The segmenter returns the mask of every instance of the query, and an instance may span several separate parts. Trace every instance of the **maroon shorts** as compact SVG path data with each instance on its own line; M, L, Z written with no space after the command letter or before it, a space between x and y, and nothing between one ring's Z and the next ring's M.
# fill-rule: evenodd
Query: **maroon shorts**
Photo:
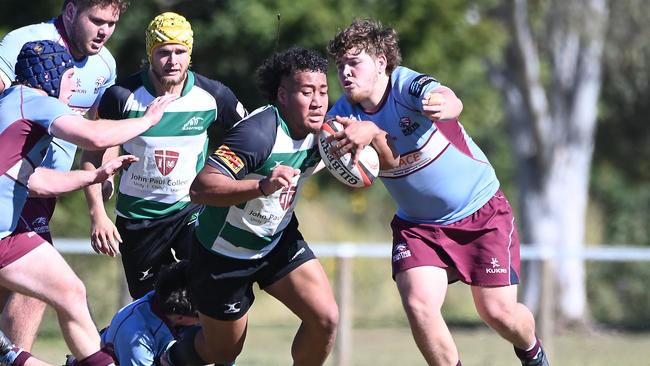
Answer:
M392 268L394 278L397 273L419 266L433 266L446 269L450 283L459 280L470 285L487 287L519 284L520 262L520 245L510 204L502 192L498 191L485 205L468 217L448 225L422 224L408 222L395 216L391 224L393 235Z
M21 232L19 233L15 232L0 240L0 269L1 269L12 263L25 255L37 247L42 244L47 243L45 239L31 230L30 232Z

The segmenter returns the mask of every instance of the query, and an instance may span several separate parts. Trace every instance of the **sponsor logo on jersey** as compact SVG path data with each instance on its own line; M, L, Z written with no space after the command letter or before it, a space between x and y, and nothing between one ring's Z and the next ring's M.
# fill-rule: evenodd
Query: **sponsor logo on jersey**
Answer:
M432 82L437 82L437 80L431 76L422 74L413 79L409 87L409 94L410 94L416 97L421 97L425 86Z
M416 122L412 122L410 118L406 116L407 117L402 117L399 122L399 125L404 135L406 136L410 135L417 130L420 126L420 124Z
M222 145L215 151L215 155L228 167L236 174L245 166L241 158L239 157L233 152L225 145Z
M280 194L279 199L280 204L282 208L286 211L292 204L294 200L297 189L296 185L291 185L291 186L283 188Z
M405 258L413 256L412 255L412 254L408 247L406 243L402 243L395 245L393 252L392 259L393 262L396 262Z
M501 273L505 274L508 272L506 268L502 268L500 264L499 263L498 259L493 257L490 263L492 267L488 267L485 269L487 274L497 274Z
M188 131L195 130L202 131L204 128L201 122L205 119L204 118L196 116L194 116L185 123L182 128L182 131Z
M166 176L172 172L176 165L179 157L179 153L174 151L168 150L155 150L154 153L157 168L163 176Z

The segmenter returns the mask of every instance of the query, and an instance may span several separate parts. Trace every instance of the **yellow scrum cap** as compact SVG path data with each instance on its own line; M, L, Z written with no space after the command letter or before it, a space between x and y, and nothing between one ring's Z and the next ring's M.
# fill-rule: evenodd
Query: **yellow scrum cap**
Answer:
M147 57L151 62L152 53L155 47L160 45L173 43L185 45L188 49L189 54L191 55L193 43L193 32L190 24L185 17L173 12L166 12L157 16L151 21L146 30L146 45Z

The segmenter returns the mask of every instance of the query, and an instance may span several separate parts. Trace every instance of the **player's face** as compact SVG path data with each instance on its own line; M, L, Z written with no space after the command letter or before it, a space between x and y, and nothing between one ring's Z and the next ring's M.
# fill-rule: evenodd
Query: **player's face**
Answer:
M74 51L76 57L98 54L103 46L113 33L120 16L119 9L114 5L109 5L104 7L98 6L93 6L81 11L71 3L66 8L65 12L71 21L72 32L68 35L72 44Z
M277 104L283 117L288 124L293 138L297 139L301 139L305 137L310 133L315 133L319 131L323 122L326 111L328 107L328 89L326 76L323 72L302 71L294 73L292 77L286 77L282 79L278 91Z
M61 77L60 89L58 99L67 105L69 105L71 97L76 90L76 84L73 77L74 75L74 68L69 68Z
M151 62L150 66L155 78L159 81L162 86L166 89L182 84L185 80L190 62L190 56L188 48L184 45L178 44L164 44L155 48L152 53Z
M383 90L376 89L385 87L378 82L379 76L385 69L382 59L378 58L374 58L364 51L359 52L355 49L351 49L336 60L338 76L340 82L344 93L349 101L354 104L360 103L364 106L371 98L379 93L383 94Z

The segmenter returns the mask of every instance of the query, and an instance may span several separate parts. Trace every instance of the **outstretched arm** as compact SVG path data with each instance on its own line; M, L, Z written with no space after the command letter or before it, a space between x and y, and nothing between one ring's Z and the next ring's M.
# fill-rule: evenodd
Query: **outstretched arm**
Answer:
M61 116L54 121L51 127L51 131L53 135L62 139L73 143L86 150L94 150L105 149L112 146L119 145L142 133L159 122L167 105L178 96L166 95L157 98L150 104L142 117L122 120L98 120L90 121L78 115L69 114Z
M120 169L129 164L138 160L138 158L132 155L124 155L110 161L103 165L99 168L92 171L80 170L65 172L39 167L30 176L28 182L29 191L31 196L44 197L51 197L76 190L91 184L101 182L107 179L114 174Z

